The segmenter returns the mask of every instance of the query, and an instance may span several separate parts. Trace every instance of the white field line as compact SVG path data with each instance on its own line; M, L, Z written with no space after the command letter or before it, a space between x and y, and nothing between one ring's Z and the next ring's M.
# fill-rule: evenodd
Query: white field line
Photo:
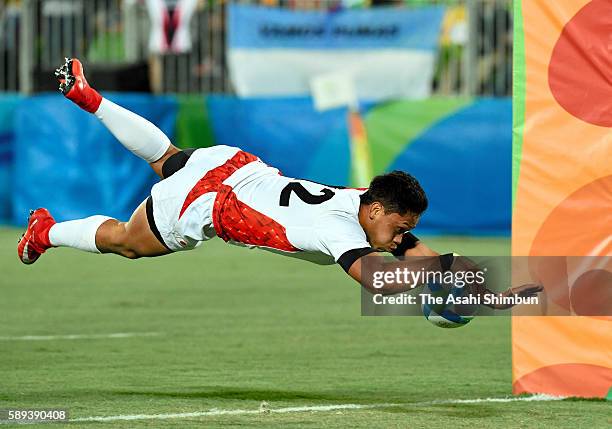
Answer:
M92 339L115 339L137 337L149 337L162 335L161 333L155 332L133 332L131 333L120 333L98 334L82 334L60 335L56 335L36 336L32 335L24 336L0 336L0 341L37 341L60 340L69 340Z
M226 410L212 409L208 411L201 411L185 413L155 414L127 415L105 416L95 416L82 418L70 419L70 422L99 422L118 421L175 419L228 415L253 415L267 413L276 413L281 414L307 412L318 412L348 410L358 410L382 408L397 407L423 407L437 405L488 403L524 402L537 401L551 401L565 399L561 397L540 394L526 397L515 397L445 400L414 403L397 404L391 403L365 404L345 404L312 406L290 407L274 409L266 409L265 411L253 409L249 410L245 409L230 409Z

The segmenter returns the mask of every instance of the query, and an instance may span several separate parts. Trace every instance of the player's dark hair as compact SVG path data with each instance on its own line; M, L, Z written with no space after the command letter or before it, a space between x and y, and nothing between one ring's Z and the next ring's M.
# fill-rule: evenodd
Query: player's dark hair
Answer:
M360 196L361 204L371 204L374 202L378 202L382 204L387 214L396 213L404 215L408 212L419 215L427 209L428 205L428 201L424 191L417 180L411 175L396 169L395 171L382 175L376 176L371 182L367 191Z

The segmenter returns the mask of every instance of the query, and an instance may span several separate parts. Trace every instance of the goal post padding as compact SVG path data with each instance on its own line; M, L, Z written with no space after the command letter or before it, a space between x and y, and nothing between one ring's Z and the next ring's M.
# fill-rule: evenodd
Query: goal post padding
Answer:
M611 73L605 68L608 38L607 29L612 23L612 3L602 0L559 0L552 5L548 0L520 0L515 2L514 19L513 160L513 206L512 251L515 256L612 256L612 240L610 236L610 215L612 209L612 147L610 143L612 111L609 107L612 87L604 81ZM514 316L512 321L513 393L544 393L562 396L607 397L612 386L612 317L548 316ZM571 306L572 288L577 285L567 276L566 280L568 301ZM546 288L547 276L541 272L540 280ZM547 311L554 311L554 303L548 302Z

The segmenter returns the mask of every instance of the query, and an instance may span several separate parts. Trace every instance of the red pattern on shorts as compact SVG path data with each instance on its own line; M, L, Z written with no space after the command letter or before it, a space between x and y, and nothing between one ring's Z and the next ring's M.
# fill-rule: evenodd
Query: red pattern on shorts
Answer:
M259 159L255 156L244 151L240 151L222 165L207 172L196 184L187 195L179 215L179 219L190 205L199 197L209 192L217 192L213 207L213 225L218 236L225 241L230 240L246 244L268 247L286 251L300 251L292 245L287 238L285 228L274 220L239 201L231 186L222 183L240 168Z

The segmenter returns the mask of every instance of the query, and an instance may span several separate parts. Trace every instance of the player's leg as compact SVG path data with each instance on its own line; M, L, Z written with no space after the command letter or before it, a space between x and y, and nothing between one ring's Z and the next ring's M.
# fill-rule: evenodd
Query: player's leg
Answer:
M38 209L31 212L27 230L19 241L18 254L23 263L29 264L33 263L48 249L52 247L68 247L92 253L114 253L132 259L148 256L158 256L167 254L171 252L156 235L150 222L151 213L147 213L147 201L140 205L132 215L128 222L121 222L110 217L97 215L82 219L57 223L46 209Z
M60 90L65 96L87 112L93 113L126 148L150 164L154 171L162 178L162 166L168 158L181 150L172 145L168 137L156 126L144 118L104 98L88 84L85 78L82 65L78 59L66 59L65 65L56 70L56 76L60 82Z
M114 219L110 219L101 224L95 235L95 246L102 253L114 253L132 259L143 257L159 256L171 253L171 250L164 245L152 230L151 225L146 210L148 200L140 205L135 211L128 222L120 222ZM54 238L53 230L50 235Z

